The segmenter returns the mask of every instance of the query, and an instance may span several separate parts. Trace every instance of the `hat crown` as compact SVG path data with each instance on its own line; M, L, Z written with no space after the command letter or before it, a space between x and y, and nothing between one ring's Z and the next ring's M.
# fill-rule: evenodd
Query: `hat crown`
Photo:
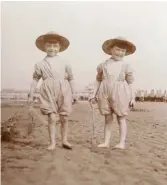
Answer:
M49 31L51 32L46 33L46 35L60 35L58 33L54 31Z
M111 47L113 47L113 46L118 44L119 43L124 43L126 46L126 55L133 54L135 52L136 48L136 46L125 38L121 36L119 36L114 38L113 38L105 41L102 46L104 52L107 54L111 55Z
M54 31L49 31L49 32L43 35L40 35L36 40L36 44L37 48L44 52L45 52L45 46L44 48L45 41L51 40L49 41L57 41L59 42L61 46L60 48L60 52L64 51L65 50L69 47L70 43L69 40L61 35Z
M119 36L114 39L125 41L127 41L127 39L121 36Z

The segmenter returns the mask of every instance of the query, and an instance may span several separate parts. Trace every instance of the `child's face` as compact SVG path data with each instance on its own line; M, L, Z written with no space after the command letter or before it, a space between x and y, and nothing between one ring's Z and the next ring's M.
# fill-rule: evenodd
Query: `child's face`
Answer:
M47 55L52 57L56 55L60 50L60 44L58 43L45 43L45 50L47 54Z
M126 53L126 49L121 48L117 46L115 46L111 48L111 53L113 58L117 61L118 61L122 60Z

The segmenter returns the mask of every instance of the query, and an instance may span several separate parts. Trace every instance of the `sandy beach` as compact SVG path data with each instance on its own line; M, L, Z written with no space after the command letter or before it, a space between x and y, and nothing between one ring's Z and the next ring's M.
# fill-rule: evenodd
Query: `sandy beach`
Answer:
M73 145L73 151L66 150L61 147L60 127L57 123L57 148L53 151L47 151L46 148L48 144L48 132L46 124L37 119L34 120L34 128L32 132L29 136L24 135L27 131L27 125L32 121L28 116L28 111L27 107L23 105L7 103L2 106L1 116L3 121L16 112L22 116L17 123L22 135L12 142L2 142L1 145L2 158L1 163L2 184L5 185L53 185L115 185L165 185L167 182L167 103L136 103L135 111L131 111L127 119L128 127L127 145L125 150L113 150L113 146L117 143L119 134L118 130L118 126L115 119L112 132L111 145L109 149L100 149L96 147L91 147L92 124L90 108L87 102L80 102L73 106L73 112L69 118L70 127L69 136L69 140ZM95 111L95 129L96 143L98 144L103 141L103 134L104 118L100 115L97 109ZM47 117L42 117L47 121Z

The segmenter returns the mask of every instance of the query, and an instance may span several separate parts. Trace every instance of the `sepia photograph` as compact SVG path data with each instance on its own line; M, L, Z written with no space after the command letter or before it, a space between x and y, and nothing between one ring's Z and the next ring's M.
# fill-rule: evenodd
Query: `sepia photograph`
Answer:
M1 1L1 142L1 185L114 185L167 185L167 62L165 58L167 51L167 1Z

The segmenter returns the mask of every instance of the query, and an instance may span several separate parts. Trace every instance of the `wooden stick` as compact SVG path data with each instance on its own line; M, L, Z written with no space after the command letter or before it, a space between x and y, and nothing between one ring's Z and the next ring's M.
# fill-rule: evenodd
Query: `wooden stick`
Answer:
M91 117L92 130L91 141L92 149L96 143L95 138L95 106L94 108L93 104L91 104L91 110L92 116L91 114L92 119Z

